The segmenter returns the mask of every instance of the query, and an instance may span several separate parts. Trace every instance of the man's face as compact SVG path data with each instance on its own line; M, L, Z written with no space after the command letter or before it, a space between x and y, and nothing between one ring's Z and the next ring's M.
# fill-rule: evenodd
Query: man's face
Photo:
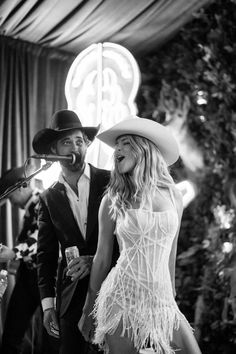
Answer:
M83 168L85 158L87 150L87 144L85 140L84 139L82 132L80 130L76 129L68 132L61 138L56 142L55 152L59 155L69 155L73 153L76 153L78 157L77 161L73 166L70 162L64 161L66 162L61 162L62 165L71 171L77 171Z

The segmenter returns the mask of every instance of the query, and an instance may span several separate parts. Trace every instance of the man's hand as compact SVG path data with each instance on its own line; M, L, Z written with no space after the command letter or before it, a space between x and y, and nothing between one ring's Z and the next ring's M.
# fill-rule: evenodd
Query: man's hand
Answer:
M14 259L16 255L14 251L8 247L4 245L1 245L0 250L0 262L6 262Z
M82 279L90 273L93 259L93 256L80 256L76 258L72 260L71 260L68 266L67 276L70 276L72 281L79 279Z
M44 315L43 322L48 334L56 338L59 338L59 327L55 309L53 308L49 308L44 311Z

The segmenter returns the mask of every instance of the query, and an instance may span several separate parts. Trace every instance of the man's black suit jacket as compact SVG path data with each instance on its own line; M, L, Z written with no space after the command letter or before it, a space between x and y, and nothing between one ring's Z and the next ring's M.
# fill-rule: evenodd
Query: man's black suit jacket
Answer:
M65 248L72 246L77 246L81 255L94 255L97 247L98 231L98 212L99 206L110 177L110 172L105 170L98 169L90 165L91 174L88 210L86 239L84 239L73 215L66 193L64 185L58 182L52 187L43 192L40 197L38 220L39 224L38 247L37 259L38 265L38 281L41 299L48 297L55 297L55 280L57 276L57 298L58 302L57 306L60 318L69 312L80 316L85 299L89 278L88 276L81 280L72 282L66 275L66 269ZM58 269L58 258L60 248L62 259ZM73 300L73 306L70 306Z

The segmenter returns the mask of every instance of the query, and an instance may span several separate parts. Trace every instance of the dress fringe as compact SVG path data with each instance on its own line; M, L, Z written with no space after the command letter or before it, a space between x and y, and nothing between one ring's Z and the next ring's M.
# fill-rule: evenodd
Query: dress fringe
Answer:
M153 297L153 293L134 282L129 280L129 293L127 293L127 288L124 283L123 289L119 285L119 291L114 286L114 282L120 284L120 281L116 282L113 276L112 276L114 269L104 283L97 298L92 314L96 321L96 330L94 339L94 343L98 345L106 353L108 353L108 348L105 339L106 334L114 334L120 324L122 329L120 336L128 336L133 343L135 348L139 350L151 347L157 354L176 354L170 344L173 335L173 331L178 329L182 314L179 310L177 305L174 299L164 299L157 295Z

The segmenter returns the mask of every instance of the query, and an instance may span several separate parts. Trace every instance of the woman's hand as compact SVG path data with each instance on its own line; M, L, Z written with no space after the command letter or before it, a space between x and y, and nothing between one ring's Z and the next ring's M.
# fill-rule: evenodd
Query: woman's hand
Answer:
M0 262L6 262L14 259L16 255L14 251L8 247L4 245L1 245L0 250Z
M85 314L87 313L83 312L79 322L78 325L78 327L84 338L87 342L92 342L94 336L95 328L94 324L94 320L91 313L89 314Z

